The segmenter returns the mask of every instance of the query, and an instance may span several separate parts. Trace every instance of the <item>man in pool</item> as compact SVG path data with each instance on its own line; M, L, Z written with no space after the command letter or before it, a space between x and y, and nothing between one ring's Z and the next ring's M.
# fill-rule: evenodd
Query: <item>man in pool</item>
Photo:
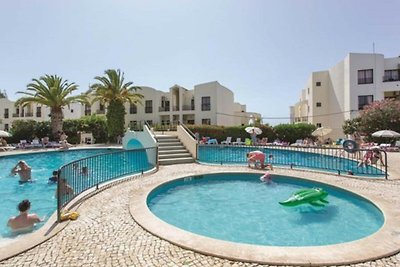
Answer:
M31 168L25 161L21 160L20 160L15 167L11 170L11 174L14 175L19 174L20 179L19 182L20 183L32 182L31 177Z
M8 220L7 226L9 226L13 231L17 231L32 230L33 227L35 223L38 223L42 221L36 214L30 214L28 213L31 205L30 201L27 199L25 199L18 204L18 209L20 213L18 216L13 217Z

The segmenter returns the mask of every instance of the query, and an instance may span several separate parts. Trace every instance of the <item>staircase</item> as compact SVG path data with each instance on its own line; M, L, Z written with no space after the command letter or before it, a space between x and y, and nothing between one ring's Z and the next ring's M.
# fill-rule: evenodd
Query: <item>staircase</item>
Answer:
M180 141L177 136L169 135L156 135L158 146L158 159L160 165L167 165L187 163L192 163L195 161L191 155L185 147Z

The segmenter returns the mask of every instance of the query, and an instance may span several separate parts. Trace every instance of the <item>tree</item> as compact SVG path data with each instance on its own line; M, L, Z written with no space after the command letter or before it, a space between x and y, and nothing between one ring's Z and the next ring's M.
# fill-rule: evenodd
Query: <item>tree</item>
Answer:
M347 120L345 121L343 127L342 125L343 133L347 135L351 135L355 133L356 132L360 132L360 128L361 118L359 117L355 117L357 118Z
M386 100L378 101L374 102L367 106L361 111L360 118L360 124L359 128L360 132L365 135L370 136L373 132L386 129L395 131L400 133L400 100L390 99L384 99Z
M99 102L106 105L107 109L106 115L109 140L116 141L117 135L123 135L125 127L125 114L126 114L124 105L127 101L132 104L140 104L143 97L144 96L135 92L141 87L133 86L133 82L128 82L124 83L124 73L119 70L109 69L104 72L105 76L97 76L93 79L99 81L92 85L88 93L92 98L92 103Z
M27 92L16 92L18 93L26 95L26 97L22 97L16 101L15 105L23 107L32 104L40 104L50 108L50 125L53 136L56 136L57 132L62 131L63 123L63 107L71 104L75 102L86 102L86 98L85 95L68 96L74 91L78 89L77 85L69 82L56 75L46 75L37 79L32 79L33 82L27 85Z

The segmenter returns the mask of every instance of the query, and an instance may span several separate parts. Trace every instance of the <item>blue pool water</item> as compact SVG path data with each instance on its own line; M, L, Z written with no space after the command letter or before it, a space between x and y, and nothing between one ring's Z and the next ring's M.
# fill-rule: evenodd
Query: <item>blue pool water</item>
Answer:
M293 164L294 168L298 167L321 170L332 172L336 172L339 170L345 174L349 171L352 171L354 175L380 177L384 178L384 172L381 170L373 166L366 166L359 167L357 161L351 160L346 158L301 151L281 149L268 147L230 146L219 146L201 145L199 147L198 158L199 162L215 164L247 164L246 153L255 150L259 150L263 152L267 155L273 155L273 159L271 161L267 158L266 160L274 165L288 165Z
M170 182L159 187L152 191L147 199L150 210L161 219L168 223L188 231L213 238L234 242L260 245L283 246L315 246L341 243L361 239L377 231L383 225L384 217L380 210L370 202L350 192L323 184L285 176L273 175L273 182L269 184L261 183L259 174L236 173L212 174L200 176L188 177ZM295 207L284 207L277 202L288 199L298 189L320 187L329 192L327 207L316 207L306 204Z
M17 206L20 201L24 199L29 199L32 206L30 211L37 214L41 217L49 218L56 209L56 200L55 196L56 184L48 184L48 178L51 177L53 171L65 164L78 159L100 154L107 153L118 150L100 149L88 149L84 150L74 150L24 154L0 157L0 223L0 242L5 238L13 237L6 225L8 218L18 214ZM25 160L32 168L32 179L34 179L34 183L28 183L20 185L18 182L20 176L11 176L10 171L19 160ZM41 223L36 226L37 229L45 223Z

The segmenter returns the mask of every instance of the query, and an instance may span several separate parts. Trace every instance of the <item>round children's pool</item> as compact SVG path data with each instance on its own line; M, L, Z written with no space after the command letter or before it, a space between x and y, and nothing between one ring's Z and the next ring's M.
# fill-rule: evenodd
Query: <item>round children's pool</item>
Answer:
M165 222L187 231L204 236L232 242L266 246L322 246L348 242L364 238L378 231L384 223L384 217L381 211L372 203L366 199L348 191L321 183L280 175L273 175L270 184L260 181L261 174L247 173L217 173L183 178L166 183L151 191L147 198L147 204L152 213ZM289 199L295 192L307 188L321 188L329 194L322 201L318 200L291 207L284 206L278 203Z

